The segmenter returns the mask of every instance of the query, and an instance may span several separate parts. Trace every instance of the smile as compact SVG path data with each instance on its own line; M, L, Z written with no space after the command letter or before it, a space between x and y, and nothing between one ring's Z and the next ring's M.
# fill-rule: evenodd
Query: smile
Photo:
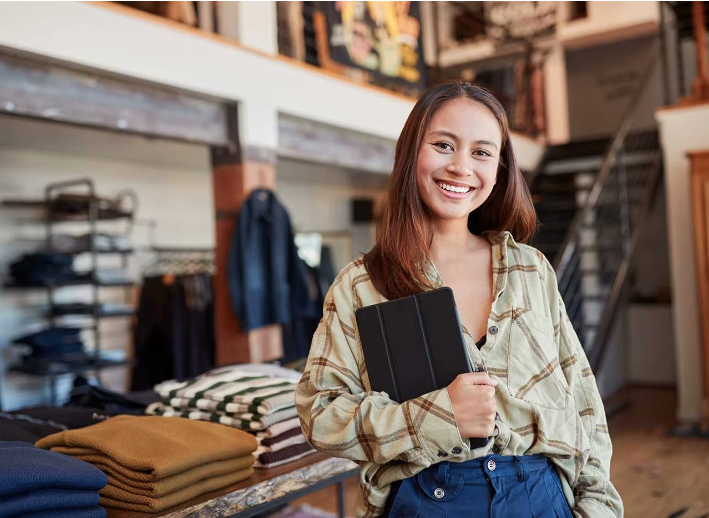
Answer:
M450 194L464 195L470 192L473 189L469 186L457 186L453 185L443 182L436 181L435 183L439 186L438 187Z

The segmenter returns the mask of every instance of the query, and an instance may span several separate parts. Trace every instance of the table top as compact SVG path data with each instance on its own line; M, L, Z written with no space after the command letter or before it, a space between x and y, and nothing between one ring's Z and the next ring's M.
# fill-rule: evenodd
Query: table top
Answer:
M265 505L277 499L301 492L312 486L320 486L322 482L339 476L354 475L359 468L355 463L345 459L332 458L316 452L297 461L269 469L255 469L253 475L247 479L222 489L210 492L170 509L157 513L146 513L106 507L107 518L194 518L235 515L246 510Z

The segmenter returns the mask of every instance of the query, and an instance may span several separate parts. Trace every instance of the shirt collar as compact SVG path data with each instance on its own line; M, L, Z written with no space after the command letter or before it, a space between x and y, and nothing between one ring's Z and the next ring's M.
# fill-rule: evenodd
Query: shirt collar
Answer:
M504 231L499 233L488 236L488 240L492 243L492 259L493 285L494 301L498 298L504 289L507 283L508 263L508 246L516 246L514 239L509 231ZM425 273L427 278L432 284L435 289L446 287L433 261L428 259L425 269Z

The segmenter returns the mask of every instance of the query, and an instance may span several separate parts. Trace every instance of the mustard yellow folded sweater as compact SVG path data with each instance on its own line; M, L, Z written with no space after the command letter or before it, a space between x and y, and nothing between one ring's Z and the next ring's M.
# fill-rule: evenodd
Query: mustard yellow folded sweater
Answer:
M128 492L153 498L159 498L189 486L200 480L226 475L247 469L253 466L255 459L254 455L213 462L167 477L157 480L145 480L144 474L128 470L106 457L98 455L73 455L78 459L92 464L106 474L110 485ZM61 448L54 449L61 454Z
M135 494L131 491L126 491L109 484L99 491L100 505L143 512L158 512L183 503L205 493L229 486L247 478L253 473L253 468L249 468L219 476L201 480L195 480L193 484L159 498L154 498Z
M218 424L178 418L121 415L85 428L63 431L41 439L36 443L37 447L73 455L101 455L132 472L147 476L148 481L158 480L202 466L208 463L248 456L257 449L257 441L251 434Z

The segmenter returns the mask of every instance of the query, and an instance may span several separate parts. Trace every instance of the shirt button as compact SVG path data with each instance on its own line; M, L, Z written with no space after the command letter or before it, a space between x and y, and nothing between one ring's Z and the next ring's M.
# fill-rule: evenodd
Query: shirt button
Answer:
M438 455L439 458L442 458L447 457L447 453L443 451L439 451L437 455Z
M498 328L495 326L491 326L489 329L490 334L494 335L498 333Z
M501 450L501 447L497 445L494 445L492 449L492 450L494 454L500 454Z
M445 495L445 494L444 490L440 488L436 488L434 491L434 496L439 499L443 498Z
M496 462L493 460L489 460L487 464L487 466L490 471L494 471L496 468Z
M458 447L454 447L452 450L452 454L455 455L457 455L461 453L462 452L462 448Z

